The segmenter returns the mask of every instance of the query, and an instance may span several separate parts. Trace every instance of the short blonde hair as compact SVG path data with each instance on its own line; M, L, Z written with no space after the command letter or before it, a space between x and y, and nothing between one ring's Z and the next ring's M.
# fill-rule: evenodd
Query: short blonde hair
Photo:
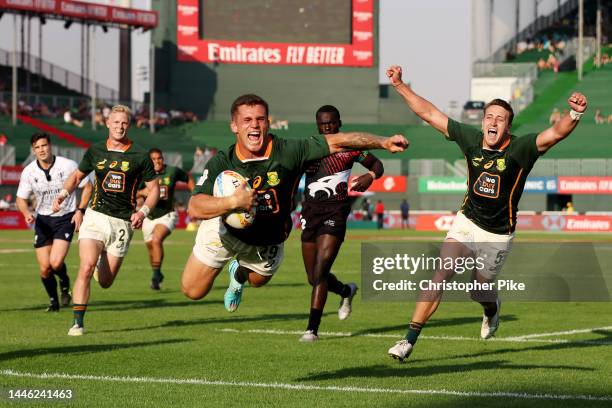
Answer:
M128 116L128 120L131 121L131 118L132 114L131 109L127 106L119 104L118 105L114 105L111 109L109 116L114 113L124 113Z

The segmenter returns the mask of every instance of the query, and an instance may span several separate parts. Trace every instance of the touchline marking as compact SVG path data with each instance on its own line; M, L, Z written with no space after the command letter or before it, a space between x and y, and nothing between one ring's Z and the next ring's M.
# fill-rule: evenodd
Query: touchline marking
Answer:
M85 375L61 373L39 373L20 372L9 369L2 369L0 375L4 376L46 379L85 380L129 383L156 383L216 386L226 386L294 390L301 391L305 390L372 393L383 394L408 394L431 395L441 395L465 397L477 397L492 398L499 397L525 399L554 400L577 400L600 401L612 401L612 396L608 395L599 396L576 394L578 395L560 394L536 394L512 392L479 392L426 389L408 389L376 388L352 386L322 386L303 384L250 382L244 381L231 381L190 378L185 379L175 378L112 376Z
M490 342L502 342L525 343L531 342L536 343L572 343L602 345L612 345L612 341L584 340L578 340L574 341L565 339L541 339L518 337L496 337L486 340L474 337L456 336L432 336L420 335L420 339L440 340L451 341L467 341ZM242 330L229 328L214 329L219 332L236 333L271 334L272 335L300 335L304 333L303 331L295 330L255 329ZM333 337L361 337L384 338L390 338L397 339L401 337L400 335L390 334L362 333L340 332L319 332L319 335ZM599 329L590 329L590 331Z
M545 333L537 333L520 336L512 337L509 338L518 339L528 339L542 337L547 337L559 335L569 335L585 333L589 333L604 330L602 331L612 330L612 326L605 326L607 327L602 327L583 329L578 329L574 330L564 331Z

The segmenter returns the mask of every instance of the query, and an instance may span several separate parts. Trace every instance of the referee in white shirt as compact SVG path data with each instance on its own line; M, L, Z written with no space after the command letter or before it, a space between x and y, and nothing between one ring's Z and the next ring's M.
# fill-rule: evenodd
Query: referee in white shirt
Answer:
M75 161L62 157L52 155L50 137L45 133L35 133L31 138L31 146L36 159L23 169L17 193L16 204L28 224L35 224L34 245L42 282L51 301L46 312L54 312L59 311L60 304L55 276L59 278L62 306L68 306L71 300L70 289L70 281L64 260L68 252L74 231L80 226L87 203L91 194L91 187L90 183L85 184L78 211L76 211L76 197L74 193L64 201L59 212L53 213L52 206L53 200L62 188L65 181L78 166ZM32 194L36 197L36 215L31 213L28 202Z

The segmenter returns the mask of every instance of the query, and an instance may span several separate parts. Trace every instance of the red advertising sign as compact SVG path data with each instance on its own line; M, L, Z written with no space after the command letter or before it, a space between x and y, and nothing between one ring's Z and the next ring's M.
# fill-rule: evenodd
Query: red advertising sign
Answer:
M561 194L612 194L612 177L568 177L560 176L558 179L558 192Z
M374 181L367 191L372 192L399 192L404 193L407 189L407 176L384 176ZM349 180L349 186L351 186L353 182L358 176L351 176Z
M26 224L22 214L18 211L0 211L0 230L7 229L27 229L30 227Z
M262 42L208 39L202 39L199 31L201 15L200 0L177 0L177 35L178 61L195 61L209 63L256 64L285 65L336 66L352 66L369 67L373 66L374 0L352 0L352 14L351 19L352 39L350 44L285 43L277 42ZM265 24L264 21L256 24Z
M24 11L42 14L53 15L81 20L121 24L125 24L133 26L149 28L155 28L158 24L158 13L155 11L109 6L69 0L0 0L0 8L4 10L15 11Z
M24 167L20 166L0 166L0 185L15 185L19 184L21 173Z

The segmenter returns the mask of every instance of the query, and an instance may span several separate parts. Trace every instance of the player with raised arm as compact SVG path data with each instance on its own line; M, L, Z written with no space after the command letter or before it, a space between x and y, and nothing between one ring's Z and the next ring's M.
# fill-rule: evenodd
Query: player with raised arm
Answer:
M159 186L150 158L146 151L133 144L127 136L131 118L130 108L122 105L117 105L112 108L106 124L109 131L107 139L88 148L78 167L68 179L55 199L53 205L54 211L58 211L62 203L91 171L95 171L95 183L92 201L86 211L79 234L79 245L80 265L78 275L73 288L73 300L74 322L68 333L71 336L81 336L84 332L83 322L90 294L90 282L96 268L99 285L103 288L109 288L116 277L128 249L135 228L140 228L144 219L156 205L159 197ZM137 188L143 179L148 190L148 195L142 207L136 212Z
M52 154L52 148L49 135L45 133L34 133L30 141L35 160L26 166L21 174L16 200L17 207L22 214L27 224L34 224L35 235L34 242L36 257L39 267L41 280L50 300L46 312L54 312L59 311L60 301L58 297L56 275L59 280L61 294L61 306L68 306L71 300L70 289L70 282L65 262L73 236L74 231L79 229L91 191L90 185L85 183L80 204L77 209L75 192L68 197L58 211L54 213L52 206L52 200L68 178L77 167L77 163L70 159ZM31 214L28 201L33 193L36 203L35 214Z
M305 196L301 214L302 236L302 255L309 282L313 286L308 326L299 340L305 342L316 341L323 311L329 290L341 297L338 318L343 321L351 314L352 301L359 287L354 283L343 284L331 271L331 267L338 254L346 233L346 221L351 209L351 205L348 199L348 183L353 164L357 162L367 168L368 172L358 177L351 187L353 191L366 191L373 181L383 175L384 169L381 161L369 152L355 150L336 153L306 164ZM326 135L338 133L342 125L338 109L330 105L325 105L318 109L315 116L319 134Z
M402 80L402 69L398 66L392 66L386 71L392 85L411 110L443 135L447 140L456 142L466 157L468 169L468 190L460 210L457 214L441 248L440 257L477 256L484 260L484 267L474 272L474 279L480 282L493 282L500 271L510 250L514 235L519 200L522 194L527 176L538 158L569 135L577 125L587 106L587 99L582 93L573 92L567 101L571 110L551 127L541 132L518 137L510 133L514 113L512 107L505 100L495 99L486 104L480 129L459 123L449 118L431 103L418 95ZM422 293L416 305L405 339L398 342L387 352L391 357L401 360L409 356L423 327L436 310L441 301L442 291L428 291ZM484 307L480 336L484 339L492 338L499 326L500 302L496 292L484 294L472 292L470 296ZM452 278L455 272L451 270L438 270L433 279L438 282Z
M283 258L283 244L292 229L291 217L292 200L306 162L334 153L349 150L385 149L392 152L401 152L407 148L408 142L401 134L386 138L360 132L319 135L304 139L288 140L269 134L268 103L257 95L247 94L237 98L232 105L230 127L237 141L225 151L221 151L208 162L203 175L197 183L189 203L189 213L192 218L203 219L198 231L195 245L184 269L182 277L182 288L185 295L194 300L203 298L210 290L215 279L229 260L235 256L229 267L230 283L224 298L225 308L231 312L235 311L240 303L244 285L247 281L254 287L264 286L278 269ZM231 196L213 197L213 186L218 175L225 170L232 170L249 179L253 189L243 183ZM236 209L246 209L256 206L255 222L246 229L234 229L221 220L221 216Z
M164 281L164 276L161 270L164 254L163 242L173 231L177 221L178 215L174 208L174 196L177 182L187 183L188 190L193 192L194 182L192 176L181 168L165 164L163 153L159 148L153 148L149 150L149 155L159 182L159 200L156 206L143 221L142 230L145 243L148 251L152 274L150 287L154 290L160 290L160 284ZM148 189L144 188L138 192L140 196L147 197Z

